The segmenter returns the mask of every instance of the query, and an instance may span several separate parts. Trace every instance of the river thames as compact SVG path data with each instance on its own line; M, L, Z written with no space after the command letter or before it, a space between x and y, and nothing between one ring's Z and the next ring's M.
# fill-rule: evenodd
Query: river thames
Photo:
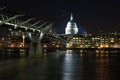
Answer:
M77 50L75 51L71 50L68 50L64 51L57 51L53 53L44 53L44 56L40 58L28 58L10 59L1 59L0 62L0 80L120 80L120 53L119 51L97 50Z

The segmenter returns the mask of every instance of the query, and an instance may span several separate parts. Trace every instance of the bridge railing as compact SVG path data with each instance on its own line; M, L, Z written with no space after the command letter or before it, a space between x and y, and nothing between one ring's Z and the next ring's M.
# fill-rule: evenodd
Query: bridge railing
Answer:
M39 32L40 33L42 28L45 28L48 24L49 26L48 21L43 20L41 19L42 20L37 20L37 22L34 18L30 18L26 16L14 13L15 12L11 13L13 12L8 10L4 7L1 8L0 6L0 25L4 25L2 24L13 26L15 30L16 29L19 28L23 28L27 31L26 32L28 31L29 33L29 30L35 32Z

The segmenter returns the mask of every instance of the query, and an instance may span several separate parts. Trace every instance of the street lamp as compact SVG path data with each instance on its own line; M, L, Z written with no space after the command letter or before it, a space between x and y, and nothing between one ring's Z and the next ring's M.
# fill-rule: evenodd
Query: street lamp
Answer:
M22 37L23 41L23 48L25 45L25 35L23 33Z

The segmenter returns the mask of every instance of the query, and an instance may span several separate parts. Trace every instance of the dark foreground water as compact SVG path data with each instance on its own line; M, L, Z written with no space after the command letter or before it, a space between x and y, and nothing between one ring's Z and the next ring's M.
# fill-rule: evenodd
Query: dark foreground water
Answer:
M118 51L81 51L83 50L76 51L69 50L65 51L59 51L53 54L44 54L44 57L40 58L28 58L16 59L0 60L0 80L120 80L120 52Z

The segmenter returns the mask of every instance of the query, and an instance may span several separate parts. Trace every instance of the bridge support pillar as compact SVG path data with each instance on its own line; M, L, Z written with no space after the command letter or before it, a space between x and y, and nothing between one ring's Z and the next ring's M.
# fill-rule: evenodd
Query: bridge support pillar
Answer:
M30 44L29 53L29 57L41 57L42 55L42 49L41 42L31 42Z
M41 57L43 52L42 51L42 46L41 41L42 37L41 33L36 35L35 34L31 34L30 32L29 37L31 41L29 51L29 57Z

